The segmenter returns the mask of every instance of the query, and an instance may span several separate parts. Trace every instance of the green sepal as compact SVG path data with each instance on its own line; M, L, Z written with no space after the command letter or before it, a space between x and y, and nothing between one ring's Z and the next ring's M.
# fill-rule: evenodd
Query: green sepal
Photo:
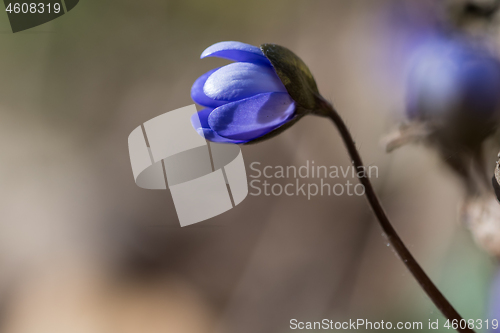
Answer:
M288 49L282 46L274 44L262 44L260 47L262 51L274 68L276 73L292 98L298 106L311 111L316 109L319 93L315 79L307 66L297 55Z

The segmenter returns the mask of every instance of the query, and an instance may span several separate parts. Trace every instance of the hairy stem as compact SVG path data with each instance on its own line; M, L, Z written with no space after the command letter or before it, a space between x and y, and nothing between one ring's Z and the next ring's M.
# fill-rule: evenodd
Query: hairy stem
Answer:
M391 224L380 202L368 177L359 177L360 182L364 186L367 199L381 226L389 242L393 247L400 258L429 297L446 318L451 321L455 319L459 323L462 318L450 303L434 284L421 267L407 248ZM354 141L344 121L330 103L321 98L321 110L316 114L330 118L338 129L348 151L356 170L364 169L363 163ZM467 328L463 329L459 327L457 332L475 332L471 329Z

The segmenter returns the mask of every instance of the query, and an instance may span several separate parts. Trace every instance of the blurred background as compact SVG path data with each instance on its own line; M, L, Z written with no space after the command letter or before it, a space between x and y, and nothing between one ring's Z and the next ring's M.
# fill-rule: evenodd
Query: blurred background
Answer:
M162 113L191 104L190 89L197 76L228 62L221 59L198 59L203 50L214 43L231 39L251 44L276 43L290 48L308 64L324 97L331 99L350 127L366 164L379 167L379 178L372 179L392 222L418 261L464 318L485 320L489 286L496 261L478 248L457 218L464 191L455 176L446 169L435 152L422 145L408 145L388 155L380 141L404 119L404 55L397 20L420 22L428 14L410 9L418 0L278 0L274 1L186 0L98 1L82 0L72 12L41 26L12 35L6 14L0 16L0 273L0 331L11 333L201 332L266 333L290 332L289 319L302 321L364 319L375 321L423 321L444 319L387 244L363 196L319 197L251 196L229 212L196 225L180 228L170 192L143 190L135 185L128 156L127 137L136 126ZM242 147L247 170L253 161L268 165L304 165L308 159L319 165L349 166L350 161L335 129L326 119L307 117L280 136L259 144ZM404 3L405 13L392 10L395 3ZM493 171L496 151L488 162Z

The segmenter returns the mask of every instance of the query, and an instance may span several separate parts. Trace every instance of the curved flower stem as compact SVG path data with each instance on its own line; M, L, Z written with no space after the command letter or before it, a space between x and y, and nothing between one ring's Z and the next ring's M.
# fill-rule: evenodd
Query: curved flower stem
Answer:
M358 177L365 189L365 193L370 205L378 220L388 240L393 247L400 258L429 297L446 318L451 321L456 320L460 324L461 317L430 279L407 248L391 224L380 202L368 177ZM364 169L363 163L354 141L344 121L330 103L320 97L321 108L316 114L330 118L338 129L356 169ZM457 332L475 332L471 329L467 328L463 329L459 327Z

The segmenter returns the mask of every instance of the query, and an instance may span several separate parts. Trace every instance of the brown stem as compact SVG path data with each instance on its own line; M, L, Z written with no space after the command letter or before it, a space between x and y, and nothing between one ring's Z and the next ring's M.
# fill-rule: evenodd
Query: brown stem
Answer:
M391 224L380 202L368 177L358 177L365 189L365 193L370 205L378 220L388 240L393 247L400 258L429 297L446 318L451 321L455 320L459 323L463 319L430 279L407 248ZM321 109L318 114L330 118L336 126L345 144L356 170L363 170L364 166L361 158L354 141L344 121L330 103L321 98ZM475 332L471 329L467 328L462 329L458 327L457 332Z

